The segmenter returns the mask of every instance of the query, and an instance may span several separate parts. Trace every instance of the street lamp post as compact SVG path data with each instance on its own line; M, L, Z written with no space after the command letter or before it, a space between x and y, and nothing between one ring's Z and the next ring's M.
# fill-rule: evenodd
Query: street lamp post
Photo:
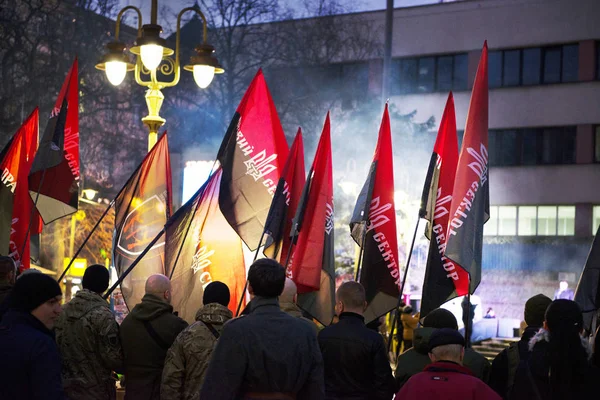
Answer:
M142 25L142 18L140 9L133 6L127 6L119 12L116 23L115 40L107 44L107 52L101 59L96 68L105 72L110 83L117 86L123 81L128 71L134 71L137 84L147 88L145 96L149 114L141 120L149 129L148 152L152 149L157 140L158 129L167 121L159 115L164 98L161 89L178 85L180 77L180 28L182 16L188 11L192 11L199 15L203 22L203 34L202 43L195 48L196 54L190 58L190 63L182 68L192 72L196 83L201 89L209 86L215 74L222 74L224 70L214 55L215 48L207 43L207 22L204 15L197 6L189 7L182 9L177 17L176 40L175 50L168 47L166 40L160 37L163 28L157 24L157 0L152 0L150 24ZM138 36L135 44L129 51L136 56L135 64L130 63L129 56L125 53L126 47L125 43L119 41L120 24L123 14L130 9L138 13ZM157 70L165 77L173 76L172 80L164 82L157 79ZM143 76L150 77L145 80Z

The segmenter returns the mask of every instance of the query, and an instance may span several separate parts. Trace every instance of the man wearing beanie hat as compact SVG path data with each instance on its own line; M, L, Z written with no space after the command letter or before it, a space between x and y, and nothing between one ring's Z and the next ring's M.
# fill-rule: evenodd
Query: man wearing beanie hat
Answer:
M10 294L10 305L0 324L0 353L2 361L0 363L0 399L18 399L61 400L65 397L61 384L61 366L60 357L52 330L61 310L61 290L57 282L51 277L41 274L29 274L17 280Z
M109 286L109 273L106 267L96 264L90 266L85 270L82 282L83 289L77 292L74 298L64 306L63 311L56 325L56 339L62 358L62 381L65 392L69 399L112 400L116 399L115 381L111 376L113 371L122 369L123 357L122 350L119 338L119 328L106 300L101 297Z
M162 377L161 390L161 399L186 400L197 398L210 360L213 349L222 331L224 324L232 318L232 312L227 308L230 301L230 290L223 282L213 281L204 289L203 300L203 306L198 310L195 318L196 322L191 325L179 334L167 354Z
M468 399L489 400L500 400L501 398L483 382L479 379L473 376L470 370L462 365L465 354L465 341L461 334L455 329L449 328L441 328L432 333L429 342L429 349L428 356L432 363L426 366L424 371L413 376L408 381L396 395L397 400L427 400L431 399L458 400Z
M449 311L441 307L430 312L423 320L423 326L414 330L413 341L413 347L399 356L397 362L395 376L398 387L402 387L408 380L412 376L422 371L431 362L428 355L430 342L430 338L435 331L440 329L447 328L452 329L458 332L458 324L454 315ZM465 349L464 364L466 368L470 369L474 376L486 382L488 381L491 367L489 361L482 355L471 348Z
M497 355L492 364L492 371L490 379L490 387L496 391L501 396L507 400L514 382L517 369L520 360L525 360L529 358L528 345L530 341L542 327L545 317L545 313L548 307L553 302L550 298L542 294L538 294L528 299L525 305L524 318L527 325L519 342L512 344Z

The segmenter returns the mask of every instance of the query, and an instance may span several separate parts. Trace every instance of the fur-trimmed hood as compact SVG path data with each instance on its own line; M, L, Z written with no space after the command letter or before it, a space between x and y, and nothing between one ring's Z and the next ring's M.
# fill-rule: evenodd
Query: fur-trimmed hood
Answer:
M531 338L528 345L529 351L533 351L533 349L537 343L544 342L550 343L550 332L542 328ZM586 351L589 360L592 358L593 352L592 347L588 341L584 338L580 336L581 345Z

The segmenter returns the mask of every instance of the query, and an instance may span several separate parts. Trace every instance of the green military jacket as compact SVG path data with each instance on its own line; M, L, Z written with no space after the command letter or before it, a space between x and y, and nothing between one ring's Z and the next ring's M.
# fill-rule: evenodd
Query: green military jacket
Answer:
M62 379L65 392L70 399L81 399L96 400L116 399L115 381L111 376L112 371L122 369L123 355L119 335L119 327L107 303L99 294L84 289L79 291L73 299L65 305L56 325L56 339L62 359Z
M217 342L217 338L205 324L210 324L220 335L224 324L232 318L232 312L226 307L217 303L211 303L199 309L195 318L197 322L189 326L178 335L167 354L163 371L161 387L161 399L170 400L186 400L197 399L211 356L213 349Z

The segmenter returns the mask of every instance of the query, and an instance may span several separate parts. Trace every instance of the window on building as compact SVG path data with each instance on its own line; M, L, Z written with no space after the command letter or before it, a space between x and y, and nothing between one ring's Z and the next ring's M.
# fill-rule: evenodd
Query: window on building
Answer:
M572 236L575 234L575 206L568 206L546 205L542 206L527 205L523 206L490 206L490 219L484 227L484 235L489 236ZM600 226L600 206L594 208L594 226Z
M595 162L600 162L600 125L599 125L595 127L594 138L595 142L595 146L594 155Z
M498 235L505 236L512 236L516 235L517 217L517 206L498 206Z
M575 164L575 151L576 127L550 127L548 128L533 128L489 130L489 161L491 166L536 165Z
M593 220L592 231L592 235L595 235L597 231L600 226L600 206L594 206L593 209Z
M448 55L432 56L413 58L396 59L392 61L392 93L397 94L403 94L456 91L467 90L468 72L468 58L466 53Z
M518 86L523 85L551 84L565 82L573 82L578 80L578 57L579 49L577 44L555 46L491 51L488 57L489 88Z
M532 236L536 235L536 228L537 210L535 206L522 206L518 208L518 236Z

